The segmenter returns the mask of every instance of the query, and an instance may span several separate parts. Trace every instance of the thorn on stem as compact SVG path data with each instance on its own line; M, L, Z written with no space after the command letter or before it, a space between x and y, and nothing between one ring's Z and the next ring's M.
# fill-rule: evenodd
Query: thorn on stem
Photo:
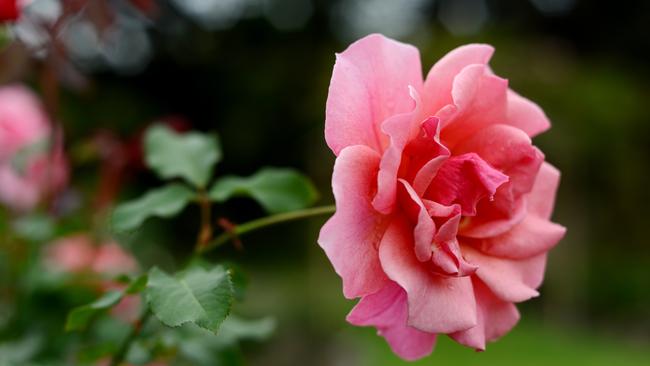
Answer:
M217 225L219 226L230 235L234 246L237 250L242 251L243 249L243 245L240 239L237 234L236 229L236 224L225 218L222 217L217 220Z

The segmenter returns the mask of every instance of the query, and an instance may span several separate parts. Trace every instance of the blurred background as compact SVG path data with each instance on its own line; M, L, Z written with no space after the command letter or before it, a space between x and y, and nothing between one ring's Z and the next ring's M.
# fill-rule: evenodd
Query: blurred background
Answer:
M101 229L102 223L92 222L93 213L117 200L130 198L159 183L152 174L138 167L138 137L148 124L160 120L179 128L218 132L225 156L216 173L249 175L262 166L292 166L311 176L321 194L319 205L333 202L329 184L334 158L323 139L325 102L335 54L368 33L378 32L419 47L426 72L435 61L458 45L475 42L491 43L497 49L491 64L497 74L508 79L513 89L540 104L552 121L552 129L534 140L563 175L553 219L569 228L566 238L551 252L541 296L519 306L523 321L509 334L480 354L441 338L433 355L414 364L525 365L650 365L650 240L647 232L650 222L650 113L650 1L601 2L581 0L492 1L488 0L240 0L88 1L82 13L56 0L34 0L11 34L17 40L4 48L0 57L0 83L27 80L62 125L72 168L71 187L65 194L65 208L89 213L58 225L57 232L73 232L91 224ZM248 292L237 312L253 316L274 316L277 320L275 334L266 342L243 345L246 365L403 365L373 329L352 327L343 320L354 303L343 299L340 281L315 240L325 217L271 228L243 237L243 251L225 247L210 255L215 259L239 262L247 274ZM153 219L138 233L117 239L133 251L144 269L154 262L175 266L175 257L191 249L198 212L191 210L173 224ZM219 207L217 214L239 223L264 214L258 205L242 198ZM56 47L52 47L46 32L57 29ZM47 294L24 302L50 301ZM52 306L67 306L57 299Z

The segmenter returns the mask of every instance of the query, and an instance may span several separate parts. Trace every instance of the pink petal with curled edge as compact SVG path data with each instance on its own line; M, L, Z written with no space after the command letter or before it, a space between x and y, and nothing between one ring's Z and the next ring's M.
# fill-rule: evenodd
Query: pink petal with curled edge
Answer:
M414 360L424 357L432 352L436 339L436 334L424 332L407 325L408 312L406 294L400 286L390 280L384 287L376 293L365 296L361 299L348 315L346 319L352 324L359 326L376 326L379 334L385 338L395 353L406 360Z
M472 274L476 271L477 267L469 263L463 257L457 239L458 226L461 218L461 214L456 214L441 225L435 237L435 244L432 257L432 262L436 271L444 275L451 276L468 276Z
M463 246L461 250L468 262L478 266L476 274L490 289L496 296L505 301L514 302L521 302L540 295L536 290L539 286L543 279L546 261L546 253L532 257L523 259L515 259L495 257L484 254L477 250L468 246Z
M344 147L355 145L366 145L378 152L382 152L386 142L380 130L381 122L394 115L411 111L413 107L413 101L409 95L408 86L410 85L419 90L423 87L419 52L415 47L389 39L374 33L352 44L342 53L338 54L330 84L326 109L325 137L328 145L337 156Z
M533 102L523 97L511 90L509 90L507 96L507 123L522 130L528 134L528 136L533 137L547 130L550 126L550 122L541 108Z
M430 216L435 217L449 217L458 215L461 211L460 205L456 204L449 206L443 205L438 203L434 201L423 199L423 203L427 209Z
M467 217L459 231L459 235L472 238L487 238L503 234L521 222L527 215L527 206L525 197L521 197L513 202L501 194L501 189L498 189L493 201L484 200L478 203L477 209L478 215L473 217Z
M388 146L382 155L378 177L378 188L377 193L373 200L373 205L377 211L388 215L394 208L397 185L397 178L402 160L402 155L407 144L417 133L417 125L414 123L419 103L419 97L417 93L413 88L410 87L411 96L415 102L414 110L408 113L399 114L389 118L382 124L382 131L388 136L390 141Z
M436 117L428 117L421 125L421 131L407 146L404 153L406 155L403 170L408 181L413 182L412 186L418 195L423 195L442 164L451 154L449 150L440 142L440 120Z
M452 148L457 144L481 129L493 124L500 123L506 119L508 81L489 73L486 65L470 65L465 68L455 77L452 92L453 102L456 107L456 113L442 125L441 138L447 147Z
M448 155L442 155L427 161L417 173L413 181L413 185L414 189L418 195L424 195L427 189L430 185L437 173L440 168L449 157Z
M565 235L566 229L562 226L531 214L529 214L524 220L505 233L497 236L484 239L480 241L479 248L482 252L495 256L518 259L529 258L546 252L553 248Z
M508 175L510 188L516 197L531 190L537 174L544 159L544 155L533 145L530 139L523 131L511 126L500 124L495 124L482 129L466 140L459 143L454 150L455 154L474 152L493 167Z
M566 229L562 226L548 221L552 211L556 192L559 182L559 172L548 163L544 163L539 171L534 185L531 191L525 198L528 203L528 214L523 220L508 231L492 237L486 237L476 245L482 251L492 255L516 259L525 258L544 253L556 245L565 235Z
M348 147L342 150L335 163L332 181L332 185L337 207L336 213L327 222L321 230L318 241L332 263L336 272L340 275L343 281L343 293L348 298L358 297L375 292L384 286L387 279L380 264L376 247L384 232L384 219L371 207L371 198L376 185L376 176L379 164L379 154L365 146L358 145Z
M421 200L410 185L405 180L399 179L400 184L399 195L402 206L412 221L416 223L413 233L415 243L414 248L415 253L418 260L423 262L431 259L432 251L432 245L436 232L436 228L435 224L429 215L427 210Z
M466 329L476 325L476 306L470 277L445 277L434 274L424 263L418 261L413 252L413 235L409 225L401 217L396 217L389 226L379 246L379 255L382 267L390 279L398 283L407 292L408 306L408 324L420 330L431 333L449 333Z
M450 334L451 338L464 345L475 349L481 351L485 350L486 342L492 341L496 340L510 331L517 323L520 317L519 313L515 305L501 300L492 294L490 290L479 280L474 279L473 283L477 304L477 312L478 324L474 327L467 330Z
M456 75L467 66L473 64L487 64L495 50L492 46L483 44L471 44L459 47L451 51L442 58L432 67L427 76L424 85L423 100L426 102L424 111L425 115L432 115L444 106L452 103L451 91L453 82Z
M527 196L527 200L530 213L537 215L542 218L549 219L552 213L557 189L559 184L560 176L560 172L554 167L551 164L544 162L539 171L534 185L531 191Z
M463 215L476 215L476 204L483 198L493 196L499 186L508 181L508 177L492 167L474 153L470 153L452 157L446 160L431 183L424 197L447 206L456 203L460 204Z

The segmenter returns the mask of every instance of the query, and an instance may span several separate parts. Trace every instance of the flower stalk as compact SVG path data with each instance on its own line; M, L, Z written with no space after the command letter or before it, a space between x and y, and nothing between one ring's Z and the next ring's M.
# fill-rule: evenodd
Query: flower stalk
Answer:
M232 230L223 233L218 236L208 243L197 248L197 252L200 254L210 251L244 234L263 228L286 222L297 220L310 217L324 215L334 213L337 208L333 205L311 208L273 215L250 221L243 224L234 226Z
M206 193L204 189L200 189L198 193L198 203L200 210L200 216L201 224L197 238L196 249L197 252L200 252L202 247L208 244L212 238L213 232L211 222L212 222L211 203L209 198Z

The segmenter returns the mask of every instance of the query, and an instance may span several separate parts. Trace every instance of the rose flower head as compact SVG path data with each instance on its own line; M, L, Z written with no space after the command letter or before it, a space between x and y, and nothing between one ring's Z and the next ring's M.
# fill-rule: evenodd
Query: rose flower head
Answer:
M80 233L62 237L51 243L45 248L44 257L45 267L50 271L56 273L64 273L77 275L85 279L87 283L101 292L124 289L126 285L113 281L116 276L128 274L132 275L138 272L138 264L135 258L118 244L111 240L97 244L91 236L84 233ZM140 314L141 302L138 295L127 295L122 298L120 303L111 309L111 314L124 321L130 323L136 321Z
M26 211L35 207L43 198L64 188L68 180L68 167L63 151L61 139L55 136L53 129L42 105L35 94L22 85L8 85L0 88L0 202L17 211Z
M328 145L337 157L332 179L337 211L322 228L318 240L343 282L343 293L348 298L362 298L346 318L353 325L376 327L397 355L410 360L421 358L432 351L438 334L445 334L461 344L480 350L509 331L520 319L515 303L535 297L543 278L547 252L565 235L565 228L550 221L560 171L544 161L544 154L531 143L531 138L551 127L547 117L537 105L509 89L507 80L495 75L487 64L493 52L492 46L478 44L466 45L453 50L436 63L423 81L418 49L378 35L370 35L352 44L336 58L326 108L325 138Z

